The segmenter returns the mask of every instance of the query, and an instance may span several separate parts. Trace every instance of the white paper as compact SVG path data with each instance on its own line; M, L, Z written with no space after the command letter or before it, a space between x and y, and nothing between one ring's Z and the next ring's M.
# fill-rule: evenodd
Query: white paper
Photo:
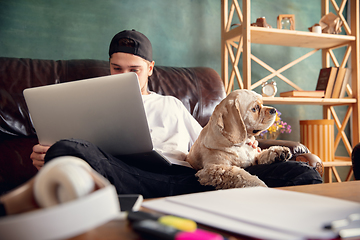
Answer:
M143 206L151 209L192 219L200 223L239 234L247 235L253 237L271 239L301 239L314 238L323 239L336 237L332 231L324 230L323 226L334 220L345 218L350 214L356 212L360 213L360 204L353 202L315 195L275 189L257 187L259 188L252 188L221 190L201 193L189 194L144 202Z

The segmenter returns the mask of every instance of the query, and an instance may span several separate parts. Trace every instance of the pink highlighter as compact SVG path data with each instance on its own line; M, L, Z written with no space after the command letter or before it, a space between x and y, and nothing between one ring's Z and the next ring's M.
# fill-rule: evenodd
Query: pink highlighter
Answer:
M224 240L224 237L219 234L218 234L200 229L198 229L193 232L181 232L177 234L175 239L178 240L197 240L201 239L212 240Z
M173 227L159 223L158 221L147 219L149 220L144 220L133 223L132 227L136 231L143 235L152 239L167 240L226 240L222 235L204 230L200 229L197 229L193 231L181 231Z

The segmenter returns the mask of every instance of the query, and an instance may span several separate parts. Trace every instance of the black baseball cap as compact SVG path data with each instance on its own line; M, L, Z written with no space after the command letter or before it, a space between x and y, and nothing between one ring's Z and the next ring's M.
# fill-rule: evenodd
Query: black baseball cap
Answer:
M118 33L114 36L110 44L109 51L109 56L110 58L113 53L119 52L128 53L136 55L142 58L151 62L152 60L152 47L151 43L147 37L143 34L133 29L134 30L125 30ZM134 47L130 47L124 46L119 45L119 40L124 38L134 40L135 45Z

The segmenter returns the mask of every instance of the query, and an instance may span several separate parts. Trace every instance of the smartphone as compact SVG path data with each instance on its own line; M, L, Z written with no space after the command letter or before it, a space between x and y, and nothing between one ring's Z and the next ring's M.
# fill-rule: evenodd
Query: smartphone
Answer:
M121 212L136 211L138 211L140 208L143 201L143 196L139 194L120 194L122 195L118 195L119 202L120 204L120 208Z

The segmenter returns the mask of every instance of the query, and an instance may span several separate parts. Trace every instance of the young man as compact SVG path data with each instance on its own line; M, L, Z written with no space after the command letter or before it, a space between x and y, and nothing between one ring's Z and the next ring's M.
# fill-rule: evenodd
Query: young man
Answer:
M152 75L154 64L151 44L147 37L136 31L123 31L115 35L110 44L109 53L111 74L118 74L132 71L138 75L143 100L154 148L166 157L178 160L181 163L198 136L202 128L186 109L178 99L170 96L163 96L148 91L148 77ZM80 140L69 140L58 141L51 147L38 145L34 146L31 156L34 165L39 169L48 161L59 156L70 155L84 159L98 172L108 179L116 188L119 194L139 193L146 198L158 197L204 191L213 190L213 187L200 185L195 176L196 170L182 166L173 166L155 173L140 169L126 164L126 160L119 156L115 157L103 152L91 143ZM322 182L320 175L312 168L297 162L278 163L284 167L279 168L276 164L270 166L255 166L245 169L256 175L271 187L290 185L318 183Z

